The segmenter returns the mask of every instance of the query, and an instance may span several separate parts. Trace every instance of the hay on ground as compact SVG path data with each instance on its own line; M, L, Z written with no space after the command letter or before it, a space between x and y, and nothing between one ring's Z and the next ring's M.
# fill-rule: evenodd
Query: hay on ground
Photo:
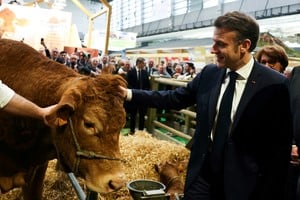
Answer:
M154 165L166 160L187 160L189 156L189 151L184 146L155 138L146 132L139 131L134 135L124 136L120 136L120 147L122 156L125 160L124 167L128 182L137 179L144 179L159 180L158 174L154 169ZM77 200L78 198L75 191L65 173L63 173L56 170L56 159L49 162L44 183L44 200L59 200L63 199L70 200ZM127 188L125 187L114 193L98 195L98 200L132 200ZM5 194L0 195L0 200L21 200L21 189L15 189ZM86 190L80 179L78 179L84 190Z

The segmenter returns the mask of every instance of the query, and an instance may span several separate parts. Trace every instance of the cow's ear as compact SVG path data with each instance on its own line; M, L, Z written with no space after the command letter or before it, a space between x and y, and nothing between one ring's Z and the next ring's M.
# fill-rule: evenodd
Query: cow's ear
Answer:
M68 123L68 119L71 113L74 112L74 108L71 105L67 104L63 104L59 103L56 107L56 109L53 109L51 113L47 116L46 115L46 119L49 125L50 124L51 124L55 126L55 127L59 127L64 125Z
M52 111L46 118L49 124L54 124L55 127L59 127L64 125L68 123L68 119L74 112L77 106L77 102L79 102L81 97L80 95L81 94L75 91L77 90L69 90L63 94L59 102L56 107Z

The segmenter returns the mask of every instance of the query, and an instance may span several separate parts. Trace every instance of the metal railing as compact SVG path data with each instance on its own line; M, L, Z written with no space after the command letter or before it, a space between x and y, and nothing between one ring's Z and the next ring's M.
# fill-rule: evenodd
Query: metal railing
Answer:
M72 173L67 173L67 175L76 193L79 200L97 200L98 198L98 193L91 191L88 190L86 195L86 193L85 193L78 182L78 181L74 174Z
M197 114L193 111L193 107L189 108L183 109L179 111L173 110L168 110L166 113L162 114L157 113L157 109L153 108L149 108L148 111L146 125L147 130L155 135L156 137L181 144L184 144L173 137L177 136L186 140L187 141L191 140L192 136L192 133L194 129L196 124L195 119ZM167 78L155 77L151 77L151 84L152 90L158 90L160 85L168 85L174 87L186 87L188 81L181 81L173 79ZM159 121L159 118L167 118L166 122ZM176 121L181 121L183 124L175 124Z

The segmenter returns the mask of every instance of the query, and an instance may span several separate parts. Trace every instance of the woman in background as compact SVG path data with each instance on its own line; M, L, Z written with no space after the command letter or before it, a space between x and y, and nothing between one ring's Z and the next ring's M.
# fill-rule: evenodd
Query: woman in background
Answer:
M267 66L281 73L283 73L285 69L288 65L288 57L284 48L278 45L268 45L263 47L257 52L256 57L258 62Z

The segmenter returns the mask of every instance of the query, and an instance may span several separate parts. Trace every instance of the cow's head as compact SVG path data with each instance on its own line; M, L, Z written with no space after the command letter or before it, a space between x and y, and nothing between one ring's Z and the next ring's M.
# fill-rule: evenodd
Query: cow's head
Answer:
M125 112L123 106L123 99L118 93L118 85L126 86L126 82L120 76L114 75L101 75L96 78L86 77L75 78L69 81L59 89L58 94L62 94L56 110L47 118L52 119L55 117L58 126L53 133L53 140L57 149L58 156L65 169L70 170L85 180L88 188L93 191L104 193L113 191L123 186L125 182L119 147L119 139L120 131L124 125L125 121Z

